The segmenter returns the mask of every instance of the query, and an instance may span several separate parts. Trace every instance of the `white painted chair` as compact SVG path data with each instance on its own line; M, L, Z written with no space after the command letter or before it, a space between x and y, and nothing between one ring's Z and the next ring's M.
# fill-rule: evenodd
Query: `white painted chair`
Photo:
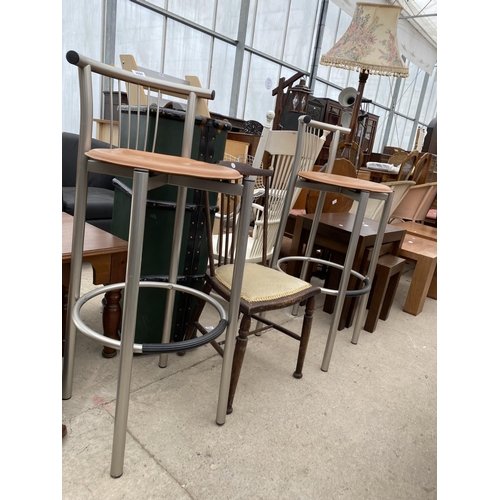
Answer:
M297 145L298 131L271 130L275 112L268 111L263 130L253 161L254 168L267 168L274 171L269 192L267 220L267 235L266 242L264 242L264 205L254 202L252 206L253 214L253 227L250 233L247 248L247 262L260 262L262 259L264 244L266 249L266 260L270 259L272 255L279 225L282 217L288 217L289 213L283 213L286 193L288 189ZM299 172L311 171L322 148L329 132L316 129L310 129L303 135ZM295 203L302 189L295 188L292 197L291 208ZM214 235L214 248L217 248L219 235ZM255 185L259 185L258 178ZM238 213L237 209L234 213Z

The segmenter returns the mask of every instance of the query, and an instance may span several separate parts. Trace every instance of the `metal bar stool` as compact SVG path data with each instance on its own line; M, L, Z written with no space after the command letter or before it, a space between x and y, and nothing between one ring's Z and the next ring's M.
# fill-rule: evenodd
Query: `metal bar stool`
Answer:
M226 354L223 359L216 419L217 423L224 423L225 419L237 325L246 248L246 230L250 222L254 181L235 170L221 166L189 159L194 129L196 104L197 98L214 99L214 92L191 86L169 83L153 78L147 78L103 64L70 51L66 54L67 61L78 67L81 112L71 265L68 305L68 316L63 373L63 400L72 396L72 388L77 330L106 345L120 350L120 357L111 468L111 477L120 477L123 472L133 353L160 353L160 366L165 365L167 353L202 346L226 331ZM232 194L242 197L238 238L239 244L236 255L232 284L232 292L227 314L210 296L177 284L179 256L188 188ZM87 177L89 170L133 179L126 279L125 283L110 285L81 296L81 277L87 190ZM140 282L140 271L148 190L167 184L177 187L177 205L173 232L169 282ZM125 84L128 95L147 89L147 106L137 108L136 116L128 108L128 124L123 126L119 118L119 136L128 136L125 148L90 149L93 116L92 75L110 78L111 89L118 80L118 88ZM170 342L171 324L175 291L193 294L207 301L219 312L220 321L211 333L202 337L174 343ZM155 153L158 114L151 113L151 107L158 106L161 94L171 92L182 93L188 100L185 118L181 157ZM113 341L88 328L80 317L81 307L89 300L102 293L119 288L124 288L124 300L121 341ZM144 287L166 288L165 326L160 344L134 344L139 288ZM131 134L131 124L136 121L136 133ZM152 146L146 145L148 137L152 137Z
M304 256L289 256L279 259L279 252L275 252L270 266L280 269L280 264L292 260L300 260L304 262L301 273L301 280L306 278L308 264L313 262L342 269L342 274L338 290L322 288L322 292L337 296L321 368L324 372L328 370L344 301L346 296L361 296L356 316L351 343L357 344L365 313L367 301L377 262L390 210L393 191L387 186L378 183L331 174L337 150L340 134L349 134L349 129L311 120L309 116L304 115L299 118L297 149L290 189L288 190L284 213L289 213L291 206L291 194L294 188L301 188L320 192L307 246ZM312 257L315 237L327 192L343 194L358 202L358 204L351 236L343 265ZM372 258L366 276L361 275L352 269L353 260L369 198L381 200L384 205L373 250ZM328 162L324 171L314 172L299 172L297 160L306 130L313 128L331 131L334 135L331 142ZM351 274L363 281L363 286L358 290L347 291L348 282ZM286 216L280 222L278 242L282 240L285 231Z

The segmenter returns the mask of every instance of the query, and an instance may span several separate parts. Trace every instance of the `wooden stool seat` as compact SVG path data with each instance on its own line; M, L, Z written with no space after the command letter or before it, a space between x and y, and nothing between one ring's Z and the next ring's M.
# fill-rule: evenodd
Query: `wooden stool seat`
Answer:
M368 303L368 312L363 330L370 332L374 332L377 325L378 319L386 320L389 315L404 267L406 260L403 258L388 254L381 256L378 260L375 275Z

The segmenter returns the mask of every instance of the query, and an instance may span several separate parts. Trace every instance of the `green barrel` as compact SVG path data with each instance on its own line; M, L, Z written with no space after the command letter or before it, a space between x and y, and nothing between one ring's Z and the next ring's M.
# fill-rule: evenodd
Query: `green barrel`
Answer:
M177 197L177 187L163 186L149 191L147 205L141 269L142 280L167 281L170 267L171 248ZM177 283L201 290L208 260L208 247L206 237L205 217L203 207L203 194L200 190L188 189L183 233ZM166 290L151 288L140 288L135 343L150 343L161 342L166 298ZM212 163L216 163L223 159L227 133L232 128L229 122L196 116L191 158ZM156 152L164 154L180 156L182 143L185 112L160 108ZM113 234L127 241L129 228L132 179L116 178L112 228ZM197 299L191 295L176 292L171 341L182 340L187 322ZM145 112L145 107L141 107L139 119L152 121L148 129L153 130L156 113L150 111L149 118ZM122 130L128 130L128 107L124 106L122 110ZM137 108L131 108L131 118L130 122L133 136L137 121ZM217 193L209 193L212 217L216 210ZM151 151L152 137L147 137L147 149ZM122 147L134 147L124 145L122 136Z

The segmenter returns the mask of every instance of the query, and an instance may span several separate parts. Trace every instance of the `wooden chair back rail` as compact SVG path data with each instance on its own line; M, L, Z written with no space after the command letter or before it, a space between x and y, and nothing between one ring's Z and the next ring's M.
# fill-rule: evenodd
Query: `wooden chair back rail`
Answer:
M397 181L410 180L412 176L417 162L420 155L419 151L414 150L408 154L401 165L400 169L398 174Z
M270 259L274 249L281 219L290 215L284 213L285 198L289 187L296 152L298 132L272 130L273 112L268 112L261 137L253 161L254 167L266 169L272 171L273 175L270 181L268 203L263 205L254 204L255 215L252 235L248 247L247 260L254 262L261 261L262 248L265 248L266 258ZM307 127L303 142L299 160L299 172L311 171L323 147L329 132ZM268 211L268 220L267 231L263 232L263 213L264 205ZM294 205L300 193L300 187L293 190L292 205Z
M414 181L417 184L422 184L427 182L427 178L429 173L430 167L432 160L432 155L429 153L424 153L419 159L416 164L413 174L410 179Z

